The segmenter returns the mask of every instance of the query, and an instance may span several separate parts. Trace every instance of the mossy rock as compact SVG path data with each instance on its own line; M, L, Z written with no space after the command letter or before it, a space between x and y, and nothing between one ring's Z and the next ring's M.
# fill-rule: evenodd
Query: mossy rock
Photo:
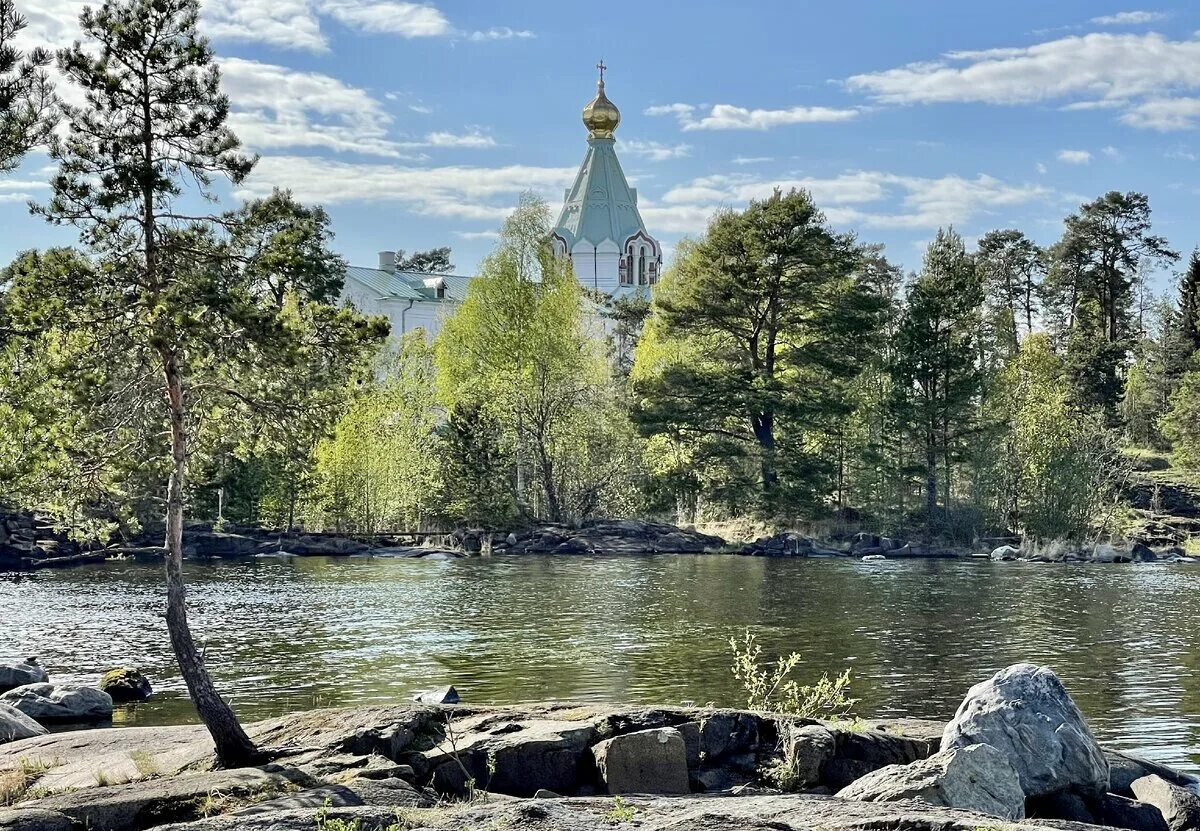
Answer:
M127 667L120 667L106 671L100 681L99 687L110 695L115 703L124 703L144 701L152 695L152 688L148 679L138 669Z

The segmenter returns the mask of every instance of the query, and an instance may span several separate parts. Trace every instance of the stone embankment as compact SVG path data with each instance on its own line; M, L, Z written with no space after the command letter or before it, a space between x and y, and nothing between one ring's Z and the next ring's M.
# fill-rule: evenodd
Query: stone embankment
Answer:
M211 744L202 726L94 730L33 736L0 745L0 830L41 829L213 831L333 828L450 831L490 828L560 831L628 826L646 831L661 829L904 829L908 831L971 831L979 828L1168 831L1200 828L1200 797L1194 777L1100 747L1059 679L1048 669L1021 663L971 688L951 723L901 721L828 723L750 711L672 707L620 708L565 704L498 708L452 705L375 706L300 713L249 725L249 734L272 756L269 765L231 770L214 770Z

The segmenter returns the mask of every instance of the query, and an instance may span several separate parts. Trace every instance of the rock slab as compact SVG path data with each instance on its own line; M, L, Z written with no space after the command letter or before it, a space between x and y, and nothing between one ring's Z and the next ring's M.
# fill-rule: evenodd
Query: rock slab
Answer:
M36 658L29 658L24 661L9 664L0 663L0 693L22 686L48 682L48 676L46 672L37 662Z
M609 794L688 794L689 786L686 747L681 733L673 728L660 728L629 733L602 741L591 749L600 778Z
M978 744L988 744L1000 751L1017 772L1025 797L1034 798L1062 792L1099 796L1107 792L1109 781L1109 764L1082 715L1056 674L1049 668L1023 663L1010 667L971 688L952 721L946 726L941 743L942 751Z
M1025 817L1025 797L1017 774L1003 753L990 745L976 744L964 747L955 747L909 765L892 765L869 774L838 792L838 798L876 802L890 802L900 800L918 800L933 805L974 811L1015 821Z

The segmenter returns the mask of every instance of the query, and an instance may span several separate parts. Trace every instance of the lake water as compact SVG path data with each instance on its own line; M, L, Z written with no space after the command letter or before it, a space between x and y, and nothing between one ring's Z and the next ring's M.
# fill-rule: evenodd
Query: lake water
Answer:
M576 557L499 556L443 562L364 558L287 558L188 564L193 627L220 689L247 720L318 706L404 700L415 690L452 683L469 703L514 703L553 699L655 703L740 704L739 691L730 674L728 638L751 627L769 653L801 652L803 677L850 667L860 715L949 718L970 685L1022 659L1046 664L1058 671L1103 742L1196 771L1200 765L1200 567L1181 565L1051 565L933 561L781 560L716 556ZM128 562L0 579L0 656L38 655L55 680L94 681L108 665L140 665L159 691L152 701L117 715L120 723L156 724L193 720L168 644L161 608L165 597L158 567Z

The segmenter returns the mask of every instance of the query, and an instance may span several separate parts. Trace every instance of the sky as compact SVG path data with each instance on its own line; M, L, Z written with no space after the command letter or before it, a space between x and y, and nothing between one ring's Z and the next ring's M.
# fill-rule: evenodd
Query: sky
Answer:
M607 64L607 94L622 112L617 149L649 230L671 250L682 236L701 234L713 210L769 195L773 188L807 187L834 227L884 245L890 259L912 270L939 226L953 225L971 241L994 227L1018 227L1045 245L1060 236L1063 217L1108 190L1140 190L1150 196L1155 230L1185 253L1200 242L1196 211L1200 166L1200 3L1178 1L1143 7L1097 0L976 2L940 0L802 0L675 0L574 3L465 0L202 0L202 27L212 39L233 108L231 125L248 147L262 155L255 172L236 192L224 189L223 206L286 187L301 201L324 204L332 218L336 249L354 265L374 265L378 250L451 246L458 272L469 274L494 245L497 227L525 189L542 194L556 211L587 147L579 110L594 96L597 60ZM28 214L27 201L47 199L48 158L34 154L18 172L0 178L0 263L26 248L72 243L77 234ZM61 47L77 36L78 0L16 0L31 22L24 40Z

